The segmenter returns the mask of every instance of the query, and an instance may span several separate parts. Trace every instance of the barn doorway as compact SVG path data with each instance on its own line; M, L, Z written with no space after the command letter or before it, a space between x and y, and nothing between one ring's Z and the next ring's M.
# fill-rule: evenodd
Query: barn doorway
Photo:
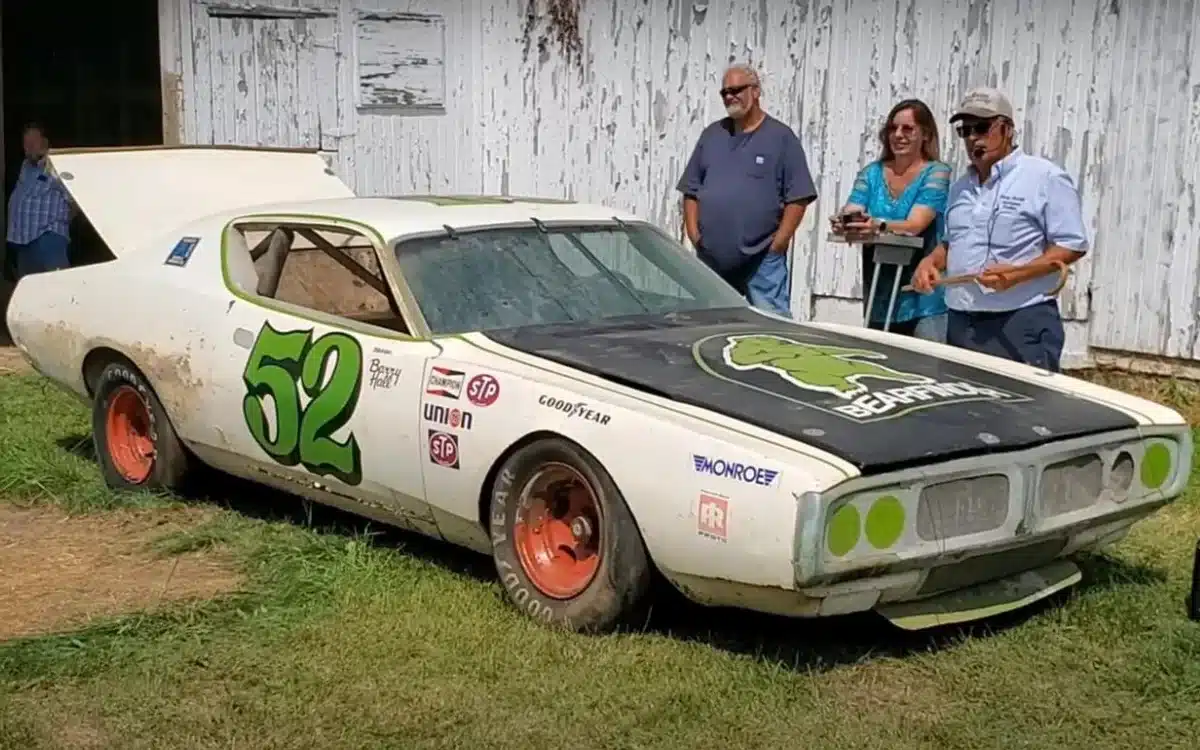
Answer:
M4 193L4 225L7 232L7 202L22 161L22 125L35 120L46 127L53 148L162 144L163 129L157 0L122 0L120 4L99 2L62 4L27 0L3 3L0 20L0 59ZM97 251L108 256L86 219L78 217L72 225L71 259L73 265L93 261Z

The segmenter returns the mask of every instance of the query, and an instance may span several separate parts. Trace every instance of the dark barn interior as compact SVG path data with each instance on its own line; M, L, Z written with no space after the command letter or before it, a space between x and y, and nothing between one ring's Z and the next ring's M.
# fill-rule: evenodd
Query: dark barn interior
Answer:
M5 0L0 8L2 87L3 164L5 195L5 226L7 230L7 205L22 159L22 128L31 120L45 125L53 148L162 144L162 99L160 77L157 0L122 0L120 4L99 2L51 3L40 0ZM77 217L71 228L71 264L85 263L108 255L84 217Z

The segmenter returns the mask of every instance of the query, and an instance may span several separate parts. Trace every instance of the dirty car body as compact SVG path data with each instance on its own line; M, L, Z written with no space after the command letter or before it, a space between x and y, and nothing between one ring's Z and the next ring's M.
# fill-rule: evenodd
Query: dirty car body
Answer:
M600 631L628 620L648 598L651 570L696 602L809 618L874 609L906 629L973 619L1034 602L1081 580L1073 555L1118 541L1132 525L1180 494L1191 468L1191 433L1181 416L1161 405L1075 379L940 345L855 327L795 323L752 309L675 241L637 217L600 206L504 198L356 198L315 153L214 148L67 152L51 157L64 182L116 257L108 262L29 277L19 283L7 316L15 342L39 371L94 405L106 476L116 485L139 485L135 464L193 461L491 555L513 604L534 618ZM157 405L143 453L122 464L118 391ZM128 194L106 190L118 170ZM167 437L183 446L176 461Z

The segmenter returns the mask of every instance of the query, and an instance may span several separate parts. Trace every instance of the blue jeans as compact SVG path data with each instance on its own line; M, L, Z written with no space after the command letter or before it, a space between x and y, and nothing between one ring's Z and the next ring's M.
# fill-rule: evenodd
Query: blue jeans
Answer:
M948 314L943 313L899 322L893 321L888 325L888 333L910 336L938 343L946 343L947 337ZM883 321L872 320L868 327L872 329L883 330Z
M919 319L914 328L913 335L918 338L944 344L947 340L948 313L940 313L942 314L927 316Z
M1011 311L997 312L966 312L955 310L948 312L947 341L950 345L1011 360L1055 372L1061 372L1061 357L1065 336L1057 301L1051 300Z
M790 318L790 281L787 263L787 252L776 253L769 250L764 252L764 257L747 283L746 295L751 305L760 309Z
M740 294L747 298L752 306L790 318L790 288L787 264L787 253L774 253L768 250L744 258L741 264L732 268L720 269L701 245L696 256L719 275Z
M8 250L15 253L15 272L18 279L30 274L69 268L68 249L69 242L68 238L53 232L45 232L26 245L8 244Z

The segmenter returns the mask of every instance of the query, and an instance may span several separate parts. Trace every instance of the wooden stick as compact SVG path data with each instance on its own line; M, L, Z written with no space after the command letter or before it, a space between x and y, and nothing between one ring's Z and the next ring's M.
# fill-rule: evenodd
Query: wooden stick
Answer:
M957 285L977 281L982 274L964 274L954 276L944 277L935 282L933 286ZM1059 282L1047 294L1052 297L1056 297L1064 287L1069 276L1069 268L1064 262L1055 260L1053 264L1058 267ZM916 291L911 284L901 287L900 291L907 292Z

